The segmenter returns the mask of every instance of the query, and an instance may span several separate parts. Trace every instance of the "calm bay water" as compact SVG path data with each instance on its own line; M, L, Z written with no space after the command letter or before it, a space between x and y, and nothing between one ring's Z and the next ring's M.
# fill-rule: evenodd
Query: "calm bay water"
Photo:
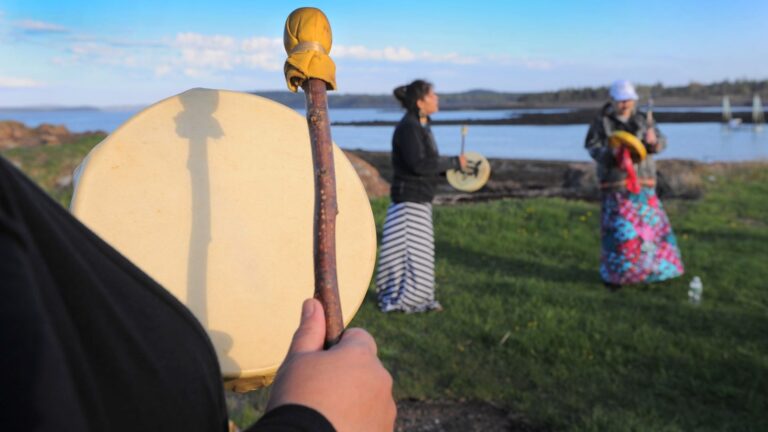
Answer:
M564 125L557 126L470 126L466 140L466 149L480 152L487 157L581 161L590 159L583 147L588 125ZM742 161L768 159L768 130L754 133L751 127L733 130L727 129L716 123L674 123L659 126L668 139L668 148L656 158L692 159L705 162L724 161ZM332 132L335 141L344 148L389 151L392 128L376 127L335 127ZM460 126L434 126L433 132L442 154L457 154L460 150Z
M466 149L479 152L488 157L584 161L589 159L583 148L583 141L587 131L588 125L566 125L562 126L470 126L466 141ZM661 131L668 136L669 148L658 158L682 158L709 162L716 161L739 161L768 159L768 129L758 132L748 125L735 129L728 129L716 123L678 123L660 125ZM130 109L92 110L0 110L0 120L17 120L33 128L42 123L64 124L73 132L96 130L111 132L137 112L139 108ZM343 148L382 151L390 150L392 127L370 126L333 126L332 134L335 142ZM527 112L556 113L566 111L559 109L541 110L441 111L433 117L437 120L492 119L515 117ZM396 121L402 116L402 112L394 110L356 109L331 109L332 121L364 121L369 120ZM434 126L433 130L441 152L447 155L459 153L460 148L460 126Z

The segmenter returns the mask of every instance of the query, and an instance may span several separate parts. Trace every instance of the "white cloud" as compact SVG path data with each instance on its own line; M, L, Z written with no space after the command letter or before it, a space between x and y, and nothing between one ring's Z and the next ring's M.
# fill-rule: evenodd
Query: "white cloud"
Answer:
M176 40L177 45L183 48L188 49L229 50L236 48L236 43L234 38L227 36L217 35L209 36L196 33L181 33L177 35Z
M23 78L12 77L0 76L0 88L12 89L17 88L33 88L42 87L45 85L43 83L31 79Z
M85 34L74 34L67 37L70 42L86 43L91 42L122 48L163 48L169 45L167 41L153 40L140 40L108 38L101 36L97 36Z
M69 57L55 56L50 59L51 63L57 66L66 66L74 64L73 58Z
M71 46L70 51L77 56L88 56L95 57L110 56L120 54L120 50L116 49L104 44L96 42L87 42L85 43L78 43Z
M229 71L240 68L270 71L277 71L282 68L286 56L281 38L254 37L239 39L223 35L207 35L191 32L179 33L170 45L174 51L172 57L163 62L162 75L168 75L176 71L189 76L196 76L204 71ZM389 46L382 48L372 48L361 45L335 45L331 54L334 59L348 59L382 63L391 63L422 62L464 65L477 63L479 59L454 53L438 54L427 52L417 53L406 47Z
M536 70L551 70L554 66L552 62L545 60L529 59L525 59L521 62L527 69Z
M270 50L271 51L275 51L279 53L284 53L284 47L282 39L278 38L252 37L253 38L244 39L241 43L241 49L246 52Z
M387 47L383 49L371 49L361 45L346 46L344 45L339 45L332 48L332 57L341 59L348 58L358 60L369 60L399 62L406 62L415 60L416 56L413 52L406 48L402 47Z
M160 78L185 76L197 78L217 78L239 72L256 71L278 72L282 69L286 56L282 39L259 36L241 38L220 34L210 35L192 32L183 32L169 38L158 40L135 40L100 38L79 34L71 35L66 55L54 55L50 61L58 66L93 65L128 68L145 71L148 75ZM427 51L417 52L405 46L389 46L381 48L373 48L362 45L335 45L332 51L332 58L340 60L354 60L357 64L372 67L387 65L397 66L406 63L422 62L449 65L466 65L479 63L482 59L453 52L439 54Z
M233 69L233 65L237 62L237 57L232 53L224 50L202 49L197 50L193 49L183 49L181 52L181 63L187 66L192 66L196 68L201 68L225 70L229 70Z
M283 67L284 59L278 57L269 53L261 53L255 54L245 55L241 57L241 63L253 69L259 69L269 71L280 71Z
M525 57L515 57L508 55L493 55L488 57L490 61L498 64L518 67L530 70L539 71L547 71L555 68L555 64L550 60Z
M208 76L206 72L197 69L191 68L185 68L183 72L184 75L189 77L196 78L200 78Z
M96 42L75 43L70 47L71 57L70 62L91 62L99 64L114 66L137 67L139 63L137 56L124 48L115 47L106 43ZM62 60L54 58L52 61L56 62Z
M70 31L68 29L60 25L41 21L31 20L22 20L15 23L15 27L30 33L65 33Z
M177 51L163 63L166 67L162 70L164 74L171 74L173 70L178 70L185 75L196 77L202 76L206 71L229 71L237 68L256 69L271 71L281 70L285 58L284 49L280 38L253 37L239 40L229 36L219 35L207 35L189 32L178 34L170 47Z
M360 45L344 46L346 45L339 45L332 48L332 57L341 59L368 60L399 63L421 61L433 63L466 64L472 64L478 62L477 58L464 56L457 53L436 54L426 51L420 53L416 53L405 47L386 47L382 49L373 49Z
M437 63L447 63L463 65L479 63L479 59L475 57L463 56L457 53L435 54L428 52L423 52L420 57L427 61Z
M155 76L160 77L166 76L172 72L172 68L168 65L161 65L157 67L154 69Z

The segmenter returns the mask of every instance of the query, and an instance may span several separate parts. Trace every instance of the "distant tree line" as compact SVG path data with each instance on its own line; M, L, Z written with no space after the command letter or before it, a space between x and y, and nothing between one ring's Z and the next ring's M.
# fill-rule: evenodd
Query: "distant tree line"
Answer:
M497 109L526 107L591 106L609 100L608 86L600 87L568 88L550 92L524 93L497 92L488 90L474 90L458 93L440 93L440 109ZM755 93L760 94L764 101L768 98L768 80L737 80L717 82L708 84L692 82L684 86L666 87L660 83L649 85L638 85L637 90L643 104L651 95L657 105L718 105L724 96L730 96L732 104L749 104ZM330 108L363 108L396 109L400 106L391 94L345 94L330 92L328 98ZM287 91L263 91L254 93L294 108L302 108L306 104L303 93L291 93Z
M768 97L768 80L738 80L734 81L724 81L707 84L692 82L684 86L666 87L660 83L649 85L637 85L637 91L642 101L651 97L658 103L673 104L677 102L694 104L701 103L719 103L723 96L728 96L734 101L740 102L747 101L751 102L753 95L757 93L763 98ZM604 101L609 99L609 87L569 88L551 92L533 93L523 95L518 100L523 104L562 104Z

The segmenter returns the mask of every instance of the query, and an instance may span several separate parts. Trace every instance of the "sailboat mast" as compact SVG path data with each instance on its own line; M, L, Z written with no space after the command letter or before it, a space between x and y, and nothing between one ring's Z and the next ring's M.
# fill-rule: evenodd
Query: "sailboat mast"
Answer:
M757 125L764 123L765 119L764 118L764 112L760 96L756 93L753 98L753 111L752 113L753 123Z
M728 123L731 121L732 117L730 101L729 96L727 96L727 95L723 97L722 105L722 109L723 123Z

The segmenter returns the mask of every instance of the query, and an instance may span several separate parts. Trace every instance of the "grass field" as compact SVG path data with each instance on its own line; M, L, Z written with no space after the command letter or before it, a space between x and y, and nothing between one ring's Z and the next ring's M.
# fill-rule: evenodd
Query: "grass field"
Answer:
M705 199L697 202L675 201L666 203L686 263L686 276L666 283L626 288L613 294L601 286L596 270L599 257L599 205L555 199L509 200L484 204L435 208L438 295L446 310L442 313L422 315L384 315L377 312L373 292L353 324L368 328L380 342L382 359L395 377L397 398L465 398L491 401L524 414L534 423L561 430L768 430L768 169L761 165L726 171L713 170ZM693 275L699 275L704 283L703 301L698 307L687 303L687 285ZM379 224L382 220L386 202L373 203Z
M395 398L486 401L522 415L533 425L552 430L595 431L768 431L768 164L753 164L734 167L710 166L705 174L706 194L700 201L665 201L665 205L678 238L687 272L682 278L660 284L635 286L611 294L601 285L597 272L599 253L599 204L548 198L505 201L435 208L438 296L446 311L419 315L383 314L376 309L373 288L352 325L366 327L377 339L382 360L395 378ZM81 147L14 150L4 154L18 162L64 204L68 199L68 189L55 185L71 155L86 150L96 141L77 143ZM687 302L688 282L696 274L704 283L703 302L697 306ZM259 407L233 406L233 417L242 425L252 422ZM379 200L372 203L379 231L388 201Z

